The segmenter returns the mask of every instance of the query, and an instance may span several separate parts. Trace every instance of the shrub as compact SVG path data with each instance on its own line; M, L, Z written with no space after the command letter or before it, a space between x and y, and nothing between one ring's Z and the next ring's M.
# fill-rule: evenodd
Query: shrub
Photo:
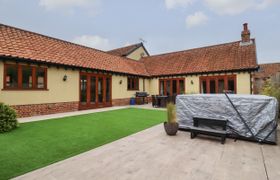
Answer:
M176 123L176 107L173 103L169 103L167 104L167 108L168 122L171 123Z
M264 86L263 86L261 94L270 96L275 97L279 102L280 100L280 86L278 84L274 83L270 80L267 80L264 84Z
M0 133L7 132L12 130L19 126L17 121L16 114L16 113L14 109L13 109L9 106L2 103L0 103Z
M280 86L279 84L274 82L270 80L266 80L268 81L265 81L264 86L263 86L261 94L274 97L278 100L278 102L279 106L278 104L279 112L280 112ZM279 114L280 117L280 113Z

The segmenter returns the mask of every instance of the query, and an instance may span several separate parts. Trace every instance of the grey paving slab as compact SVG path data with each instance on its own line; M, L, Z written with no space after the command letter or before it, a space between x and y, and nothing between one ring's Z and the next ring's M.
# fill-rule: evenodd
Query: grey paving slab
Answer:
M161 124L140 132L73 157L20 176L14 179L68 179L98 179L105 180L110 179L123 180L127 179L132 180L152 179L169 180L167 179L185 180L265 180L269 178L269 180L279 180L280 151L279 146L267 145L260 145L256 143L238 140L236 142L232 139L227 139L225 145L220 144L220 139L212 139L201 136L191 140L188 132L180 132L174 137L167 136L164 131L162 123Z

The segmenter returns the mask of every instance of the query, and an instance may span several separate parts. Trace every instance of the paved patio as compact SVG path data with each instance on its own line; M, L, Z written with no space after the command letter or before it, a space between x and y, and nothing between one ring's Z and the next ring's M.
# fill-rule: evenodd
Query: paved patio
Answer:
M179 132L177 136L171 137L165 134L162 124L161 124L103 146L51 165L37 170L16 178L17 179L89 179L130 179L151 179L204 180L278 180L280 176L280 146L270 145L260 145L256 143L238 140L236 142L232 139L227 139L226 144L221 145L219 140L200 137L191 140L189 132Z

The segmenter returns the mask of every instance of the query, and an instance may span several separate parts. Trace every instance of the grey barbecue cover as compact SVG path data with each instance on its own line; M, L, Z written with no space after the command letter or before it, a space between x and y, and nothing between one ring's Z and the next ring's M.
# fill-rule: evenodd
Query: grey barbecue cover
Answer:
M255 135L255 140L260 141L264 140L275 143L277 142L277 132L275 129L277 123L278 111L278 104L277 99L272 97L260 95L242 95L228 94L228 96L240 114L243 118L250 129L247 128L245 124L227 98L225 94L195 94L191 95L178 95L176 98L177 115L177 119L180 128L187 129L193 125L193 117L211 118L218 119L228 119L228 124L227 133L229 134L241 136L247 138L253 138Z

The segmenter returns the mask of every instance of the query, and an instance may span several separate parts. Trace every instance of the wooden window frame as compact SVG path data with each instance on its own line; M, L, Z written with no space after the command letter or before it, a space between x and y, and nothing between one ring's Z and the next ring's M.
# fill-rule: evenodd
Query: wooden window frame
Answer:
M3 89L1 90L21 90L25 91L36 90L48 90L47 87L47 68L43 67L33 66L18 64L4 64L4 68L3 83ZM11 66L15 66L17 68L18 82L18 87L10 87L6 86L7 68ZM22 68L25 67L31 67L32 69L32 88L23 88L22 85ZM37 69L43 69L45 74L44 83L44 87L42 88L38 88L37 85L37 77L36 75Z
M127 90L132 91L139 90L139 78L137 77L127 77ZM132 86L132 81L134 84L134 89Z
M210 94L210 80L215 80L215 90L216 92L211 94L217 94L218 92L218 81L222 79L224 80L224 89L227 90L228 90L228 80L233 80L234 82L234 92L236 95L237 91L237 84L236 75L219 75L217 76L200 76L200 80L199 85L200 93L202 93L202 82L205 81L206 81L206 92L203 94Z
M183 80L184 84L183 94L185 94L185 78L168 78L164 79L159 79L159 94L161 94L161 88L160 83L163 82L163 95L167 95L167 81L170 81L170 94L173 95L173 80L176 80L177 92L176 94L180 94L180 80Z

